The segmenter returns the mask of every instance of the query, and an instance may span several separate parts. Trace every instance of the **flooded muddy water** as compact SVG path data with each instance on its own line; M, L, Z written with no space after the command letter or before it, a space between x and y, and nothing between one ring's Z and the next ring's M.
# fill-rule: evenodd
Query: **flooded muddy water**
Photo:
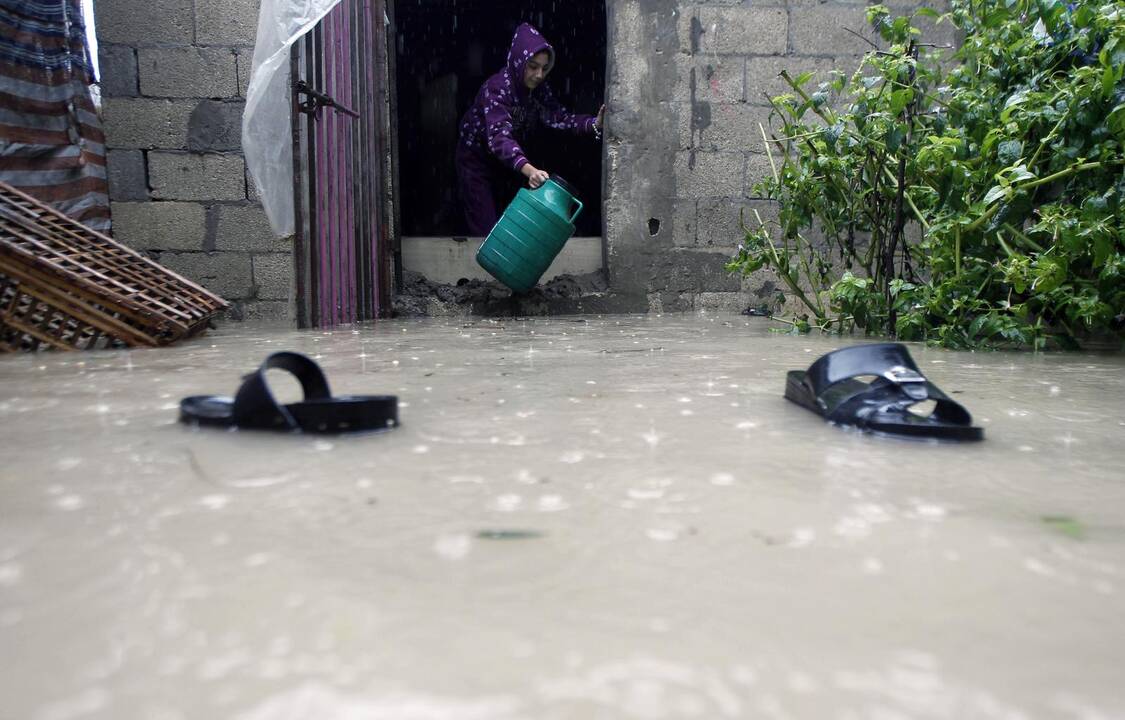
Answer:
M967 445L910 442L845 432L782 398L786 373L858 338L772 334L763 319L715 315L408 320L323 332L233 325L170 349L0 356L0 717L24 720L234 718L249 720L677 718L1125 718L1125 356L1109 354L968 353L909 346L922 372L971 411L987 439ZM177 422L178 399L189 394L234 394L242 375L281 348L310 354L324 367L335 393L398 394L402 427L380 436L322 437L190 428ZM293 400L297 385L278 376L278 393Z

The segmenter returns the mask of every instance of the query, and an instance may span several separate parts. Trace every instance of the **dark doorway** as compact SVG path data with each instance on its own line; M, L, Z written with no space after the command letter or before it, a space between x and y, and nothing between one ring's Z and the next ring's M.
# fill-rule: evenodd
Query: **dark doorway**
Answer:
M604 0L571 3L564 0L407 0L395 4L397 100L401 223L404 236L455 236L468 234L457 190L454 156L460 120L486 78L503 68L515 28L521 21L533 24L555 48L557 60L548 80L562 104L576 113L595 114L604 100L606 53L606 21ZM577 221L576 236L601 236L602 164L601 142L542 127L523 147L536 166L564 178L574 186L588 209ZM506 199L513 198L523 179L513 171Z

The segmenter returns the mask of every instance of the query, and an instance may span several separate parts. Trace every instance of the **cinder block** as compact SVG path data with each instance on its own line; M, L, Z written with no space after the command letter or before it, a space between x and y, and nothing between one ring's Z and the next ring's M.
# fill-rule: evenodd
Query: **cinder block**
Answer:
M257 184L249 171L247 171L245 177L248 199L252 203L261 205L261 196L258 189Z
M623 108L634 108L641 105L646 94L646 89L650 82L651 67L639 54L614 48L615 61L612 65L611 71L612 105L615 109L615 114L619 113Z
M741 289L748 306L757 308L764 305L770 312L776 312L781 308L781 304L778 300L778 290L788 293L788 290L772 268L760 268L749 275L740 277Z
M746 4L746 0L680 0L680 4L686 9L692 6L740 6ZM786 0L755 0L753 4L763 6L783 6Z
M188 119L187 140L188 149L195 152L241 150L241 125L244 103L239 101L233 102L210 100L203 100L198 103Z
M291 254L274 254L254 255L252 259L253 279L257 298L265 300L287 300L292 296L291 287L293 279L293 260Z
M680 52L691 54L699 51L699 43L701 36L701 27L698 16L698 9L690 6L684 6L677 18L677 35Z
M651 111L649 119L629 128L629 137L636 138L636 142L623 142L609 149L606 175L609 197L648 204L647 198L675 197L672 174L676 141L675 133L676 121L674 112L665 114L666 108L662 107Z
M148 98L106 98L104 105L104 128L107 148L180 149L186 146L188 120L195 102Z
M676 61L677 79L673 99L682 102L687 102L692 100L712 102L738 102L744 99L744 82L745 58L734 56L712 56L679 54Z
M746 295L741 292L704 292L697 295L694 303L695 309L699 311L721 313L741 313L748 305Z
M758 199L711 198L699 200L698 220L699 224L698 244L702 246L721 248L730 248L732 257L738 245L745 241L746 230L755 231L759 229L759 217L776 243L780 238L780 230L778 226L778 206L775 201Z
M614 256L622 244L628 242L637 224L635 218L635 208L630 203L608 197L605 206L605 223L610 257Z
M692 246L696 244L696 238L698 230L697 221L697 201L683 199L673 202L674 211L673 244L680 247Z
M664 264L667 268L664 274L664 290L681 293L716 292L738 292L741 288L741 279L726 270L725 266L730 259L731 251L727 249L705 250L701 249L681 248L666 254Z
M138 51L138 60L141 93L146 96L166 97L221 98L235 97L238 92L235 56L230 48L172 47L166 48L142 49Z
M295 318L295 309L292 303L286 300L278 301L270 300L268 301L247 301L242 306L241 319L247 321L277 324L290 324Z
M656 3L632 0L615 0L607 5L611 46L634 54L638 51L645 51L654 60L659 60L661 55L674 53L678 49L677 27L676 20L681 14L675 3Z
M207 154L203 155L152 152L149 156L149 180L154 198L174 200L246 200L244 159L240 156Z
M800 55L838 56L858 56L874 48L863 39L880 42L866 21L864 5L827 4L814 6L798 6L790 9L792 53Z
M730 254L734 255L734 250L745 238L745 234L741 227L743 213L750 213L751 208L746 200L735 198L705 198L698 202L698 217L697 244L701 246L729 249ZM750 226L756 225L755 218L751 215L744 221Z
M674 173L676 189L675 196L679 198L720 197L734 197L743 195L743 153L733 153L682 151L676 154Z
M614 48L631 51L639 50L642 46L642 40L644 33L644 23L639 3L634 1L620 1L612 4L610 22Z
M745 151L762 152L763 146L759 123L768 128L769 108L738 103L718 103L710 105L706 127L701 127L698 121L693 128L692 118L695 114L692 106L687 106L680 112L679 148L714 151Z
M100 86L104 97L133 97L139 95L138 72L135 49L129 46L108 44L99 44Z
M254 45L257 28L259 4L258 0L195 0L195 17L196 43L203 45Z
M203 286L228 300L237 300L251 297L253 286L250 255L238 253L212 253L192 252L190 253L161 253L158 260L164 266Z
M215 249L221 251L270 252L287 251L291 249L291 240L287 238L277 238L273 234L263 210L260 206L250 205L243 206L218 205L211 207L211 212L215 214L216 235L215 240Z
M694 19L690 20L686 39L681 32L681 50L702 54L778 55L786 53L789 18L785 8L780 6L764 6L710 7L706 6L696 9Z
M161 251L198 251L202 249L205 235L205 209L201 204L174 202L113 202L111 206L115 238L135 249Z
M153 45L163 43L180 43L187 44L193 42L192 3L181 0L149 0L143 3L132 0L98 0L94 5L98 38L100 42L115 43L136 46Z
M251 76L253 49L242 50L236 47L234 50L236 65L237 85L237 96L244 98L248 95L248 88Z
M789 56L773 57L751 57L746 59L746 100L749 104L769 106L769 98L792 92L791 88L779 75L784 70L795 79L805 72L810 71L815 73L804 87L809 91L814 91L818 84L829 80L829 73L837 64L830 58L799 57ZM856 68L853 64L839 67L844 72L849 74Z
M746 153L746 160L745 191L743 195L747 197L752 197L758 194L753 187L767 178L772 178L773 171L770 162L770 158L765 153ZM774 155L774 162L779 164L779 159Z
M109 150L106 157L110 200L116 201L143 200L148 200L148 191L144 160L142 152L138 150Z
M770 232L775 241L780 239L779 215L779 205L777 201L766 199L749 199L742 201L741 206L743 221L746 227L756 231L759 227L759 218ZM740 227L739 234L743 233Z

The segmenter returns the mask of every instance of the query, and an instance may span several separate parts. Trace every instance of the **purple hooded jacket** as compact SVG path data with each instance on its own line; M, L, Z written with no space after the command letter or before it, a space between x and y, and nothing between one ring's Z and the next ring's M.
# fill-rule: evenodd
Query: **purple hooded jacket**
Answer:
M531 57L544 50L549 54L547 70L554 66L555 50L534 27L524 22L516 30L507 58L506 68L490 77L481 87L472 105L461 119L460 142L464 149L484 154L490 153L511 169L518 171L529 161L520 145L520 139L539 121L551 128L577 133L599 134L593 115L574 114L562 107L547 84L543 83L532 92L523 83L525 65Z

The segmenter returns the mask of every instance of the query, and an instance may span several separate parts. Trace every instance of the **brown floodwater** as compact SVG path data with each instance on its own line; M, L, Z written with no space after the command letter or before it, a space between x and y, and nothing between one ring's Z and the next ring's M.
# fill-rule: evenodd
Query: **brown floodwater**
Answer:
M414 319L325 332L234 325L168 349L0 356L0 718L17 720L132 719L351 720L673 718L1125 718L1125 357L1119 354L968 353L909 346L923 373L972 412L987 440L970 446L909 442L845 432L782 398L786 373L855 338L770 333L767 321L737 315ZM307 353L322 363L336 393L394 393L400 397L401 428L379 436L321 437L189 428L177 422L178 399L188 394L233 394L242 375L281 348ZM281 376L274 386L291 399L296 385Z

